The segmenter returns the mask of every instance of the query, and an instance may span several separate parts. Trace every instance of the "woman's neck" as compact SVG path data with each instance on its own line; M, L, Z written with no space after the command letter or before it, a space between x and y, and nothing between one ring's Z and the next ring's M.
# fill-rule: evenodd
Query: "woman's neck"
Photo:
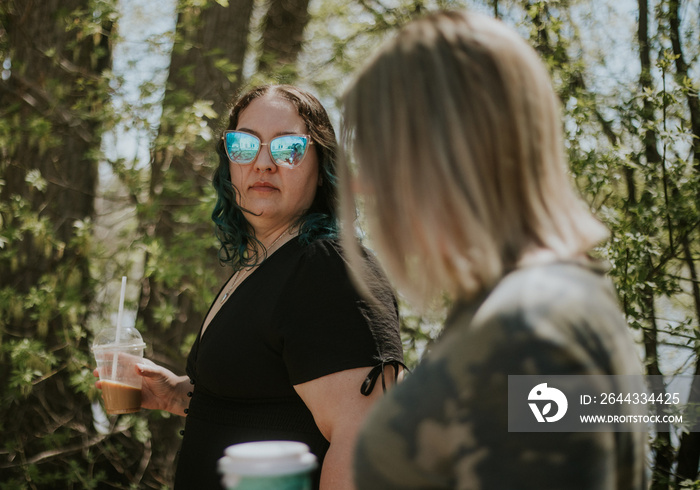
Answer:
M564 260L576 259L581 260L585 260L589 257L584 253L580 253L574 256L567 257L563 257L551 249L542 247L534 248L523 254L516 264L517 267L526 267L538 265L542 265Z
M269 255L278 249L297 234L298 230L293 224L287 223L287 224L270 228L265 230L255 230L255 237L261 242L265 249L257 252ZM253 246L258 245L254 243Z

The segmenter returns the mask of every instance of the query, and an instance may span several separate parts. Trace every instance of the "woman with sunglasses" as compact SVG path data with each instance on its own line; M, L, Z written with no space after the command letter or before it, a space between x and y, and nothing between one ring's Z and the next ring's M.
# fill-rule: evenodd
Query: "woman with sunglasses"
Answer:
M571 382L580 382L599 393L644 393L640 360L605 269L587 254L608 233L579 200L568 177L564 159L559 103L546 69L534 50L513 31L497 20L464 12L438 12L406 25L360 73L345 95L344 141L355 156L357 175L344 165L341 176L344 195L343 230L354 230L353 191L362 192L374 250L390 276L407 295L422 304L447 292L453 303L442 336L415 371L374 406L358 438L355 468L358 489L644 489L645 423L598 428L577 426L576 397L564 401ZM543 375L569 375L559 387L542 384ZM631 404L620 404L607 414L628 415L636 411ZM346 246L351 266L360 256ZM511 421L525 424L512 432ZM529 382L510 375L531 375Z
M361 261L373 271L372 285L381 302L371 304L362 300L349 280L337 238L335 154L336 142L332 125L321 103L306 91L290 86L263 86L242 95L230 112L228 125L217 147L220 163L213 180L218 197L213 216L221 246L220 259L234 270L214 301L188 357L187 376L179 377L159 366L144 362L144 407L187 416L175 481L175 489L221 488L215 464L229 444L261 440L295 440L308 444L321 465L313 488L334 489L351 488L351 457L356 431L370 405L382 394L382 389L373 389L377 380L383 385L395 379L403 360L396 305L390 287L367 253Z

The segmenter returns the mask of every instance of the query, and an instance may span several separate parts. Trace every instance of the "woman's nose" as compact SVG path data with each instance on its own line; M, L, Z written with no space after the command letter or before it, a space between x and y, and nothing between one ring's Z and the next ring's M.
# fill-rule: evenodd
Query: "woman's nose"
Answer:
M271 171L275 171L277 167L270 155L268 149L263 147L260 151L254 163L255 169L261 172Z

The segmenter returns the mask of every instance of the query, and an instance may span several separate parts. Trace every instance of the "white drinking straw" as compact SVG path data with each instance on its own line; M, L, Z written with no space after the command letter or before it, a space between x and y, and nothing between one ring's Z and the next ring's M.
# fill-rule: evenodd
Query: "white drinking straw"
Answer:
M117 321L116 331L115 344L119 344L120 340L120 336L122 323L123 312L125 299L125 293L127 280L127 276L123 276L122 280L120 298ZM113 357L112 374L112 379L115 380L117 368L118 351L116 351Z

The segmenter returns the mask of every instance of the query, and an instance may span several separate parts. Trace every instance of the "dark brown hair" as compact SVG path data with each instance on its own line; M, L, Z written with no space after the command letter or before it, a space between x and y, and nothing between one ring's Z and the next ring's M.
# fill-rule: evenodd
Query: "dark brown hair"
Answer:
M264 85L252 89L240 96L230 109L227 130L236 129L240 115L255 99L268 95L278 96L292 103L305 123L317 152L321 182L311 206L298 220L301 241L309 242L317 238L337 236L338 230L337 208L338 202L336 167L337 140L331 121L325 109L317 98L305 90L289 85ZM219 139L217 145L217 152L219 156L219 165L214 175L213 184L217 193L217 200L212 216L217 228L216 233L221 245L219 255L222 262L231 264L235 267L253 265L257 263L258 257L249 257L244 254L251 242L257 240L244 215L243 211L237 203L236 190L231 181L229 161L225 151L223 140Z

